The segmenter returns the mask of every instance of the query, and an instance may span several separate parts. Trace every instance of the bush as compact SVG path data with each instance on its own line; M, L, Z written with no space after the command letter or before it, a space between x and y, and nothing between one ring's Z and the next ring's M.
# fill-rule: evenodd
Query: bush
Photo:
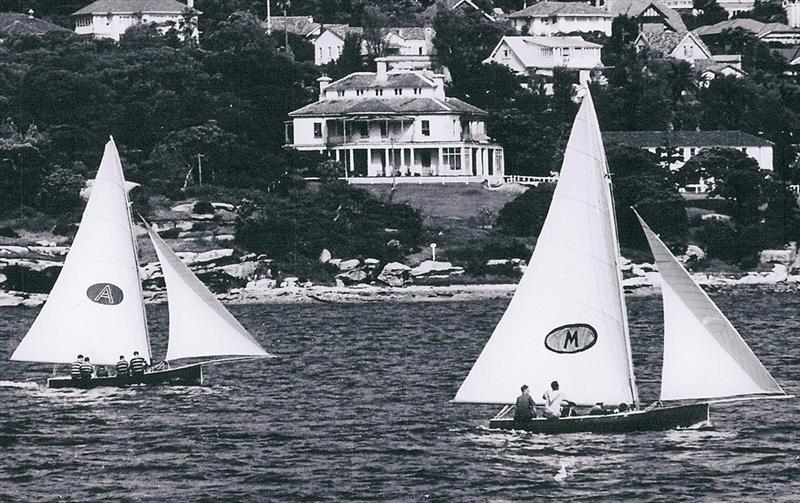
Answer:
M173 228L168 229L160 231L158 231L159 236L165 239L175 239L179 237L180 231L178 228L173 227Z
M18 238L20 236L19 235L13 228L9 227L2 226L1 228L0 226L0 237Z
M536 187L532 187L502 207L497 218L496 225L500 227L503 232L516 236L538 236L541 230L552 200L555 185L549 184L541 184Z
M199 214L203 215L208 214L214 214L215 210L213 206L210 202L206 201L199 201L194 204L192 212L195 214Z
M45 177L42 183L38 195L40 208L50 214L58 214L67 212L71 212L81 207L83 203L80 197L80 192L85 184L85 178L81 175L65 168L58 168L54 171Z
M487 266L488 261L494 259L514 259L529 260L532 252L521 241L511 240L507 242L499 241L490 241L479 247L465 247L448 250L447 258L455 264L463 267L467 273L474 275L481 275L494 274L509 277L519 277L520 273L514 264L509 264L502 266Z

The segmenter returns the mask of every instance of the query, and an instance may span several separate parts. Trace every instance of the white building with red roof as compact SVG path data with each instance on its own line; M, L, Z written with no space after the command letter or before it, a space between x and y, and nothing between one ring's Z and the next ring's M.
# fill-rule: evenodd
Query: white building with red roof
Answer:
M329 77L320 77L320 100L289 113L291 120L286 122L286 143L288 147L306 151L319 151L342 163L348 178L416 182L432 176L441 181L459 181L502 180L504 172L503 148L487 136L485 128L486 112L456 98L444 96L444 76L421 71L387 70L387 60L377 58L377 72L356 72L334 82Z
M118 41L121 35L130 27L141 24L153 24L163 33L173 28L182 31L186 28L185 23L192 23L189 29L191 38L197 39L199 35L197 29L196 16L201 13L193 8L194 0L187 0L186 4L181 3L174 0L98 0L72 13L76 23L75 32L80 35L90 35L96 38L110 38Z

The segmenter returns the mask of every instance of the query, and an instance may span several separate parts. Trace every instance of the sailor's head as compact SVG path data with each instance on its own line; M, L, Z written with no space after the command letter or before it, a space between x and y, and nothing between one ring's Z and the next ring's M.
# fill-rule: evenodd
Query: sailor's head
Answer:
M83 359L83 355L82 354L78 354L77 356L78 360L82 360Z
M119 358L120 360L124 360L124 355L120 355Z
M558 381L552 381L551 384L551 389L555 391L555 390L559 390L559 385Z
M520 389L523 394L528 392L529 388L528 385L522 385Z
M87 355L84 359L85 362L89 362L90 360L90 359Z
M134 356L138 356L139 354L139 352L138 351L134 351L133 354Z

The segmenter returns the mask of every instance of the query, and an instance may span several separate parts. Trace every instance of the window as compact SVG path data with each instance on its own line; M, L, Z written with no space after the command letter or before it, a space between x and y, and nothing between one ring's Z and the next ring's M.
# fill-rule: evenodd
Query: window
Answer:
M321 138L322 136L322 123L316 122L313 125L313 130L314 138Z
M420 47L418 49L418 55L423 55L423 49L424 48Z
M571 49L568 47L564 47L563 50L563 56L566 60L567 59L570 57L571 53Z
M369 124L366 122L362 122L358 123L358 128L360 136L363 138L369 137Z
M285 143L288 144L293 144L294 142L294 135L293 124L292 122L288 122L286 123L285 124Z
M423 136L430 136L430 121L428 120L422 120L421 123L421 132Z
M402 95L402 89L400 88L395 88L394 90L394 94L397 95Z
M382 138L386 138L388 135L388 123L384 121L380 123L380 134Z
M382 96L383 94L383 89L377 88L379 89L375 89L375 95L378 96Z
M356 95L359 96L363 96L364 94L364 90L362 89L356 89Z
M414 94L417 95L421 94L421 88L414 88L413 91Z
M455 148L442 148L442 154L443 164L453 171L461 171L461 148L453 147Z
M345 93L345 91L343 90L337 90L337 96L340 97L344 97Z
M693 48L691 45L687 45L683 47L684 56L691 57L693 53Z
M504 58L508 58L509 54L509 53L508 49L504 49L503 52L503 56Z
M697 149L692 147L693 148L689 148L689 153L690 157L693 157L696 153Z

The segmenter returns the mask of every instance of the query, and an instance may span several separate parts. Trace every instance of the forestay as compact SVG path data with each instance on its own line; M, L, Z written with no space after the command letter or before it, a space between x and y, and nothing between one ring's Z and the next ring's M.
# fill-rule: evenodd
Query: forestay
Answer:
M551 381L557 380L570 399L580 404L635 402L637 398L631 365L626 316L618 264L618 246L607 166L599 128L591 98L587 92L573 125L553 200L528 268L499 324L455 397L454 402L491 403L513 403L521 385L526 384L532 388L534 399L539 400Z
M727 318L680 264L660 239L637 213L660 272L664 310L664 352L660 400L704 399L754 394L784 394L783 390L764 367Z
M164 276L167 290L169 314L169 341L165 360L170 361L186 358L226 356L270 356L175 254L151 227L147 226L149 235L157 253Z
M124 178L117 150L112 138L107 144L78 230L59 276L46 302L31 328L12 356L12 360L63 363L73 362L78 352L88 356L94 364L114 364L122 354L128 357L136 350L149 360L150 355L142 295Z

